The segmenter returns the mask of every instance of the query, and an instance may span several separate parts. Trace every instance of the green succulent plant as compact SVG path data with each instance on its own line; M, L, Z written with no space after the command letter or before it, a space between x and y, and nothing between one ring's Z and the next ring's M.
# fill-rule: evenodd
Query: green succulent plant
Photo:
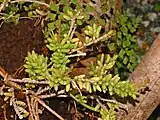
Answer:
M118 109L118 101L110 102L101 98L101 96L96 94L98 92L109 95L106 98L117 96L124 98L125 97L131 97L135 100L137 94L136 87L128 80L124 81L120 80L125 76L126 77L125 73L132 72L136 66L139 62L138 50L138 46L135 39L132 35L136 30L140 21L140 17L135 17L128 12L121 14L116 18L115 18L117 26L109 28L105 31L106 24L110 23L109 20L114 23L113 19L111 14L111 19L107 19L103 18L105 16L105 12L109 12L113 6L112 0L106 1L100 1L104 3L98 9L93 5L98 5L98 3L92 4L87 4L87 2L78 1L74 0L69 1L67 0L61 0L57 2L52 1L45 10L40 9L40 4L34 3L28 5L21 3L21 7L28 13L28 17L40 16L45 18L42 21L47 23L42 25L45 42L46 46L49 50L49 55L46 56L37 54L33 51L28 53L25 65L24 65L26 73L28 73L30 80L41 81L45 81L50 88L53 88L54 92L61 90L64 90L66 95L70 96L75 101L80 104L86 108L99 113L102 120L115 120L115 110ZM98 47L99 43L106 46L112 53L108 51L107 54L101 53L100 58L97 57L96 63L92 63L89 67L90 67L88 77L84 74L79 75L71 77L68 72L73 71L71 67L72 61L71 56L78 56L81 60L81 54L86 52L89 48L91 51L94 46ZM31 83L26 85L32 90L39 88L36 84ZM90 99L93 99L95 104L90 104ZM119 72L122 68L125 72ZM98 11L102 11L101 15ZM77 36L80 34L81 37ZM113 36L113 39L110 37ZM110 7L110 3L112 6Z
M41 80L46 79L48 74L49 74L47 63L48 62L48 58L43 56L44 55L40 55L36 54L33 50L32 53L28 53L28 56L26 58L26 64L23 66L27 69L25 70L28 74L29 73L30 78L32 79Z
M138 44L134 35L134 34L136 31L141 20L141 17L139 16L137 17L134 15L128 10L121 14L116 18L118 28L116 40L108 43L108 47L110 51L113 51L118 54L118 58L116 62L115 73L119 73L121 78L125 80L126 79L128 78L129 74L129 73L133 72L133 71L135 68L140 62L140 48Z

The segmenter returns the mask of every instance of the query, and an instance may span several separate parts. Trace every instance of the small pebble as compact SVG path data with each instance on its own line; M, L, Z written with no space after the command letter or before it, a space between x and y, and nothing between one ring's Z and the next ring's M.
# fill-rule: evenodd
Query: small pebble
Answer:
M141 8L140 8L142 12L147 13L149 12L147 11L151 11L153 9L153 5L148 4L146 5L141 5Z
M137 3L140 3L141 0L136 0Z
M157 20L157 14L153 12L154 13L150 13L147 15L149 20L153 22L153 20L154 22L156 18Z
M159 117L155 120L160 120L160 117Z
M153 32L158 32L159 34L160 30L160 27L157 27L149 29Z
M137 37L137 42L140 47L142 47L142 43L145 42L139 38L141 37Z
M145 26L143 27L148 27L150 23L150 21L144 21L141 23Z
M148 0L143 0L142 3L142 5L146 5L148 2Z
M149 0L149 3L155 3L157 1L155 0Z

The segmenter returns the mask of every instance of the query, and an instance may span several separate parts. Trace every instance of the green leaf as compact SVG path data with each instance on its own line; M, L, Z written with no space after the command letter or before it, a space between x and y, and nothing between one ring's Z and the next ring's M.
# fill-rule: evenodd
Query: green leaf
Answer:
M64 14L63 16L67 21L68 19L68 21L72 19L68 16Z
M53 22L51 22L47 24L48 28L54 30L55 28L55 23Z
M58 85L57 84L53 84L53 86L56 92L58 89Z
M136 40L133 35L130 39L130 41L134 42L135 44L136 42Z
M128 19L128 16L125 14L121 14L120 17L120 24L122 25L126 23Z
M137 94L132 94L131 98L132 97L135 101L136 97L137 99L136 95Z
M72 0L72 3L75 4L77 3L77 0ZM69 0L67 0L67 1L68 1Z
M127 40L124 40L122 45L123 47L124 48L125 48L131 45L131 42Z
M42 73L42 70L38 70L40 69L36 70L35 69L35 73L40 74L38 73Z
M113 95L113 91L112 93L113 89L113 88L110 84L110 86L108 86L109 94L112 95Z
M132 36L131 35L131 34L128 34L127 33L126 38L129 42Z
M68 6L64 6L63 11L66 15L67 13L67 11L70 10L71 12L72 8Z
M85 9L86 13L89 13L94 11L94 8L91 6L87 4Z
M56 16L56 14L50 13L49 12L47 17L51 19L49 20L55 20Z
M36 76L38 80L42 80L46 78L42 76Z
M117 60L116 64L118 68L119 68L123 67L122 63L118 61ZM118 71L117 70L117 72L118 72Z
M100 85L97 84L96 87L97 90L101 92L102 90L100 86Z
M25 11L29 11L29 8L27 6L23 6L23 7Z
M119 30L117 33L118 38L121 39L122 39L122 34Z
M67 0L61 0L60 3L64 5L68 5L69 3L69 1ZM73 0L71 1L75 2Z
M112 51L116 50L116 48L115 43L109 43L108 46L109 50Z
M33 17L33 12L31 11L28 12L28 17Z
M57 4L53 3L50 5L50 9L53 11L58 11L59 10L59 6Z
M122 31L122 32L125 37L128 33L128 31L127 27L123 26L119 29Z
M90 16L86 14L84 16L84 20L87 21L89 20Z
M98 17L98 23L102 26L104 26L106 23L104 19Z
M127 64L128 60L129 59L125 56L123 60L123 63L126 64Z
M131 64L129 63L127 66L127 67L131 73L133 70L133 68Z
M78 19L77 19L76 23L79 25L82 25L83 24L82 20Z
M102 26L98 26L96 30L95 37L98 38L99 38L99 37L101 30Z
M107 74L103 79L107 82L111 80L112 76L112 74Z
M115 81L119 81L120 79L119 75L118 74L116 75L110 80Z
M81 81L77 81L77 83L80 89L84 88L83 87L83 82Z
M66 85L66 91L67 93L70 89L70 83Z
M132 56L130 56L129 59L130 62L133 63L137 63L137 61L136 57Z
M154 9L156 12L160 12L160 2L158 3L156 3L154 7Z
M132 26L131 22L128 22L127 25L128 28L131 33L135 32L136 29Z
M124 49L121 49L121 50L118 55L120 58L124 58L125 53Z
M97 88L96 89L96 85L93 85L93 91L96 92Z
M134 54L133 48L132 50L125 51L127 52L125 53L129 56L135 55Z
M102 87L103 93L107 88L106 84L102 84Z
M95 111L98 111L100 107L100 105L98 103L95 108Z
M90 92L91 93L92 92L91 89L91 85L88 81L86 84L86 90Z
M40 4L36 3L32 3L32 7L34 7L35 8L40 6Z

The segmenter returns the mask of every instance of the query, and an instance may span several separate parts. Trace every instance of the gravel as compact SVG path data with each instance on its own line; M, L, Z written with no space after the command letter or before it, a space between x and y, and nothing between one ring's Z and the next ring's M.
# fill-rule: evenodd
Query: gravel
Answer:
M158 35L160 32L160 11L156 11L155 8L155 7L157 4L160 5L160 0L127 0L126 4L125 2L125 7L127 7L131 9L133 13L135 13L137 17L138 15L142 16L142 19L141 24L139 30L139 31L143 31L144 33L139 38L137 35L137 41L139 40L143 41L147 41L150 45L155 39L157 34Z

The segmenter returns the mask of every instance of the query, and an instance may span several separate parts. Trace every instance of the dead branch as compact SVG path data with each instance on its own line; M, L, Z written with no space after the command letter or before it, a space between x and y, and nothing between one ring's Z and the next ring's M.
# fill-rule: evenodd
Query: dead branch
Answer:
M27 83L40 84L49 84L49 82L47 81L43 81L31 80L30 78L16 79L9 77L11 78L8 78L9 81L21 83Z
M30 102L29 97L26 93L26 98L27 104L29 111L30 115L29 116L31 120L34 120L33 114Z

